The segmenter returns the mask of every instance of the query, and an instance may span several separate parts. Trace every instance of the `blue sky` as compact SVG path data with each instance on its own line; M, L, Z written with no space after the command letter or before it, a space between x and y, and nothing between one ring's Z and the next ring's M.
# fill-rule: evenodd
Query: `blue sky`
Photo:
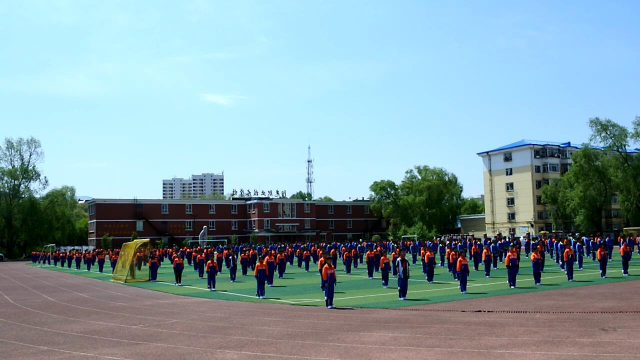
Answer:
M161 179L207 172L225 172L226 189L283 189L290 193L303 189L308 143L316 162L316 196L328 195L339 200L369 195L369 184L379 179L401 180L406 170L416 165L442 166L458 176L468 197L482 194L482 163L476 153L522 139L583 142L589 139L588 118L596 116L607 117L627 125L640 113L640 26L638 1L333 1L321 2L299 1L20 1L0 1L0 137L34 136L42 141L46 158L42 167L52 186L75 185L78 195L121 198L161 198Z

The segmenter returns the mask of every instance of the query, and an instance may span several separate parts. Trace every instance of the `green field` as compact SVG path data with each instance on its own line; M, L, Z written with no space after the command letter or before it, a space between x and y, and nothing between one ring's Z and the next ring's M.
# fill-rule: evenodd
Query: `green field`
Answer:
M501 295L558 289L623 281L640 280L640 267L632 260L629 277L622 277L620 256L614 256L614 260L609 263L606 280L599 277L599 264L586 258L584 270L574 270L574 282L568 282L565 274L548 256L541 286L534 286L529 260L523 257L517 283L518 289L510 289L507 284L506 271L503 264L499 264L499 269L491 271L491 278L485 278L482 266L478 272L472 269L468 284L468 294L461 294L456 283L445 268L436 267L435 283L429 285L425 280L420 263L411 267L411 278L409 283L408 300L400 302L396 288L397 282L392 276L387 290L381 287L380 274L376 273L374 281L367 278L366 267L361 266L348 275L343 272L342 264L339 264L337 275L338 280L334 304L339 307L363 307L390 308L419 305ZM320 288L320 277L313 263L309 274L295 266L288 265L284 280L275 278L273 287L267 287L266 291L267 299L256 299L256 282L252 274L243 277L239 269L236 283L231 283L226 269L217 278L216 292L209 292L206 286L206 273L204 280L199 279L196 272L186 262L181 287L173 285L173 271L167 260L159 270L158 283L147 282L127 284L122 286L132 286L179 295L222 300L279 303L303 306L324 306L324 296ZM110 282L111 274L99 274L96 265L91 272L71 270L46 266L41 269L68 273ZM110 267L104 269L110 271Z

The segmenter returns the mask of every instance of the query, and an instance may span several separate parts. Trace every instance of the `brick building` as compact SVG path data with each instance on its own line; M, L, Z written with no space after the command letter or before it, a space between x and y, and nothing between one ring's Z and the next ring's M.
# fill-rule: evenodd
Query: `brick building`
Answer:
M100 247L100 239L107 234L113 238L113 245L117 246L129 240L134 231L141 238L154 239L166 244L179 243L188 238L196 239L204 226L208 226L208 236L214 239L227 239L233 235L239 236L240 241L248 241L250 234L257 234L259 242L330 241L367 239L375 234L385 234L387 227L386 220L376 216L369 210L370 201L351 201L321 202L292 199L256 198L254 197L220 201L216 200L172 200L166 199L150 200L128 199L94 199L89 202L89 219L88 244Z

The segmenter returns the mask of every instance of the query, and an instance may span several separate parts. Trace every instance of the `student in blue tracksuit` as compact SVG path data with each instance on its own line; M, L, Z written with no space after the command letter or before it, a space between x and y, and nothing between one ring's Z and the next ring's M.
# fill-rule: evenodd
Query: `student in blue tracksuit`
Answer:
M418 250L416 245L412 241L412 243L410 246L410 250L412 257L412 261L413 265L415 265L417 261Z
M337 278L336 274L335 269L332 264L332 260L331 256L326 258L326 263L323 268L322 273L322 288L325 294L325 299L326 307L330 309L334 308L333 302L334 298L335 288L337 282Z
M485 245L484 248L482 255L482 260L484 264L484 267L485 275L488 279L490 277L490 273L493 260L492 259L492 254L490 250L489 245Z
M609 237L607 237L605 241L606 245L606 249L608 254L608 260L611 261L612 259L612 257L614 245L613 239L612 239Z
M459 284L460 289L461 293L466 294L467 284L467 279L470 273L469 268L468 261L465 256L465 252L464 251L460 253L460 256L457 261L456 270L458 274Z
M583 270L583 259L585 254L584 249L583 241L581 239L576 242L576 257L577 255L578 266L579 270Z
M597 258L599 262L600 266L600 270L601 276L602 278L606 278L606 272L608 260L608 257L606 249L606 245L602 242L599 246L597 253Z
M573 250L567 243L566 249L564 251L563 256L563 260L565 267L565 269L567 276L569 282L573 282L573 270L575 259L575 254Z
M235 252L231 252L228 258L229 260L229 270L230 280L231 282L235 282L237 273L237 266L238 266L237 262L237 258L235 254Z
M265 297L265 284L267 280L269 270L267 265L265 262L265 256L260 256L257 264L254 269L254 275L257 281L257 287L256 296L262 299Z
M565 247L565 243L561 242L563 241L558 241L558 246L557 248L560 260L560 268L566 272L565 261L564 257Z
M439 245L438 246L438 252L440 256L440 267L444 269L446 251L446 247L444 241L440 241Z
M534 245L533 250L533 251L530 258L532 263L532 269L534 281L535 285L541 285L541 267L542 259L539 253L540 253L540 248Z
M216 278L218 271L218 267L216 259L212 256L206 265L207 281L207 286L210 291L215 291L216 289Z
M625 243L623 242L620 248L620 252L622 263L622 273L624 277L629 276L628 269L629 271L629 264L632 257L632 251L630 247Z
M149 262L149 271L150 281L155 282L156 282L158 273L159 263L158 259L156 257L152 257Z
M525 249L525 254L528 259L531 252L531 242L528 236L525 241L524 247Z
M515 248L512 247L511 251L507 255L505 259L505 265L508 271L508 281L510 288L515 289L516 287L516 280L519 269L519 266L516 253Z
M400 252L400 257L397 261L398 273L398 280L399 300L406 300L408 289L408 282L410 277L409 270L409 263L406 259L406 253L403 249Z
M498 269L497 265L498 261L499 249L496 239L495 241L494 239L490 247L491 252L492 256L493 269L496 270Z

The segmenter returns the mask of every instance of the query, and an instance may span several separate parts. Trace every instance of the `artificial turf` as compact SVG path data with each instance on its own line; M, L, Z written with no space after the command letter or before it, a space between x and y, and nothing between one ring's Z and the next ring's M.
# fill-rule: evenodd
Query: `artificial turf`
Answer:
M574 266L574 282L568 282L565 274L554 261L547 257L541 286L534 286L529 260L523 256L521 260L520 273L517 278L517 289L510 289L507 283L505 265L499 263L498 270L492 270L490 279L485 277L482 263L478 271L474 271L472 263L468 284L468 294L461 294L456 283L446 268L436 267L434 284L428 284L425 279L420 262L411 266L411 277L409 283L408 300L402 301L398 300L397 281L391 276L388 289L382 289L380 273L375 273L373 280L368 279L365 264L361 265L349 275L344 274L344 267L339 263L337 274L338 283L336 287L334 305L342 307L391 308L448 302L468 299L558 289L624 281L640 280L640 267L631 262L630 276L623 277L621 271L621 259L616 255L609 263L606 280L600 277L599 264L585 257L584 270L579 270ZM320 277L315 264L310 264L310 273L288 263L284 279L278 279L276 274L273 287L266 287L266 299L256 298L256 282L250 269L248 276L242 276L239 268L236 282L230 283L228 270L223 268L223 273L218 274L215 293L208 291L206 279L199 279L196 271L186 263L182 281L183 287L174 286L173 270L169 262L165 260L159 270L158 282L126 283L126 285L179 295L223 300L279 303L304 306L325 306L324 295L320 288ZM112 278L108 261L103 274L97 272L97 266L92 267L92 271L79 270L48 266L41 268L107 281Z

